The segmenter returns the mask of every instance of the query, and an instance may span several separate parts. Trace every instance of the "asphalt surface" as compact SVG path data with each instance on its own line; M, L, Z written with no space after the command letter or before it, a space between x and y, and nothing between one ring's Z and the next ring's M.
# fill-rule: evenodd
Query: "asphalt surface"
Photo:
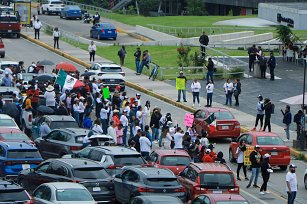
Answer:
M13 60L18 61L23 60L27 66L33 61L38 61L43 59L47 59L55 62L55 64L62 61L70 62L69 61L53 53L34 44L22 39L3 39L6 46L6 56L4 60ZM241 189L241 194L252 203L265 203L276 204L285 203L286 192L285 191L286 184L285 183L285 177L286 173L279 170L276 170L271 176L268 186L268 189L272 194L260 195L259 193L259 189L253 188L246 189L247 181L239 181L238 183ZM183 117L186 112L183 110L142 93L142 101L144 104L146 100L150 100L153 108L156 106L161 107L163 115L164 114L169 111L173 116L174 124L178 124L183 127ZM306 191L303 185L303 178L306 164L300 161L292 160L291 162L298 166L297 171L299 186L296 203L305 204L307 201ZM221 141L217 141L216 152L220 151L224 152L225 158L226 160L228 157L228 149L230 140L223 140ZM129 88L126 89L129 96L135 95L136 91ZM232 170L236 170L236 164L229 164ZM83 67L76 65L80 72L84 71ZM261 185L263 179L259 178L257 183ZM47 68L47 72L51 72L52 67ZM250 176L250 172L248 172L248 176Z

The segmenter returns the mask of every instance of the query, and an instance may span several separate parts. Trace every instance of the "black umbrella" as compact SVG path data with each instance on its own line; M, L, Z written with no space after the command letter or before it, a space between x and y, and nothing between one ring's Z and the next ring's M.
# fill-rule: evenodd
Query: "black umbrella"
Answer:
M9 103L4 103L6 104L2 106L4 107L2 108L5 114L9 115L10 116L15 119L18 118L20 118L20 113L15 103L11 103L7 102Z
M52 61L48 60L41 60L43 61L39 61L38 64L41 65L54 65L54 63Z
M40 83L46 83L48 81L53 81L54 77L52 74L41 74L37 76L34 80L37 80L39 84Z
M36 110L41 113L44 114L53 114L54 112L55 111L51 108L43 105L41 105L37 107Z
M83 72L85 73L81 74L81 76L91 76L97 74L93 72Z

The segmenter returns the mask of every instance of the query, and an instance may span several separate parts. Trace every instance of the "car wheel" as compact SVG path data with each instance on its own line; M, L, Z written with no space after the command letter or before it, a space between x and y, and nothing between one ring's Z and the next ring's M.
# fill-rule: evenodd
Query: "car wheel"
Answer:
M287 165L281 165L283 166L279 166L282 171L288 170L287 169Z
M229 151L229 160L231 163L235 162L235 159L231 150L230 148Z
M305 175L304 178L304 184L306 190L307 188L307 175Z

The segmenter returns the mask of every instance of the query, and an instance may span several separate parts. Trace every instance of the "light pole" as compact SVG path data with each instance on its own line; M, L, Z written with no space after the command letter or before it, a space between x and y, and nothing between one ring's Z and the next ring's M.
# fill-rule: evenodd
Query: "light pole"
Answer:
M306 121L304 120L306 120L305 113L305 97L306 75L307 62L307 58L302 59L304 60L304 71L303 88L303 103L302 108L303 114L303 118L302 122L303 122L301 129L299 141L300 141L300 149L303 150L304 150L305 146L305 139L306 135L305 126Z

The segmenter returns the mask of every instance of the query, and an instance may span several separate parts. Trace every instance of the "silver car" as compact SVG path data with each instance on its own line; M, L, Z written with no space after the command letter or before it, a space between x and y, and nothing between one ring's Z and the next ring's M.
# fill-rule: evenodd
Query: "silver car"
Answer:
M86 188L82 185L77 183L65 182L50 182L52 183L47 183L43 184L36 188L36 189L33 193L33 195L34 203L45 204L94 204L96 203L93 198L92 196Z

